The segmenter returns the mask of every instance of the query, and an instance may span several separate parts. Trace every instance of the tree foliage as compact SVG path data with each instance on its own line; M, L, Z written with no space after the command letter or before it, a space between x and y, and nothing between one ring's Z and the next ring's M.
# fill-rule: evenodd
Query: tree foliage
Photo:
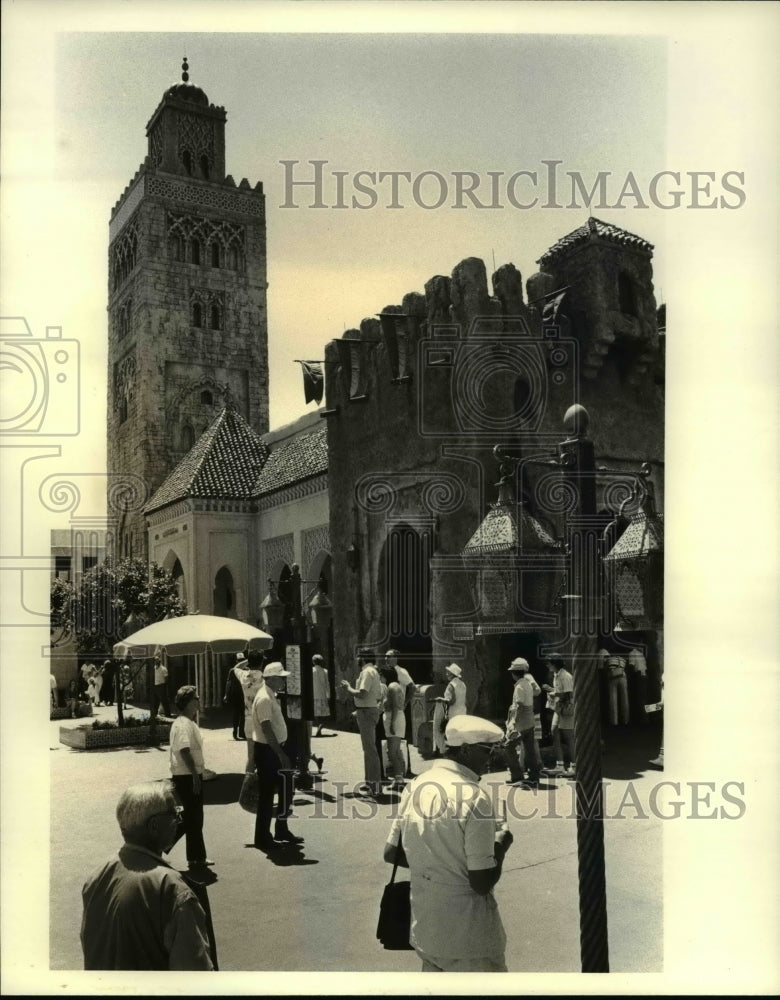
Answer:
M166 570L154 563L150 565L139 559L122 559L114 563L109 559L84 574L76 587L57 579L52 582L50 602L52 628L66 631L75 637L79 652L110 652L112 646L127 634L126 620L132 614L138 623L128 631L135 631L152 622L186 613L186 606L179 596L175 580Z

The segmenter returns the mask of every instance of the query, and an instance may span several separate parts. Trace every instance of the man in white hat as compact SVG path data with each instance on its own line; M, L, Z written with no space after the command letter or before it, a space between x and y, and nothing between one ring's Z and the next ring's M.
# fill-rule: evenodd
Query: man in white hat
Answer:
M506 743L510 775L509 784L524 784L524 768L518 757L518 749L522 747L524 762L529 772L528 787L538 786L541 767L541 756L535 737L535 722L533 704L535 692L540 690L531 677L529 663L522 656L513 660L509 668L514 684L512 701L509 708L506 725Z
M505 958L506 937L492 890L501 875L503 859L513 839L504 821L496 819L490 797L479 785L479 776L484 770L494 746L502 740L502 730L492 722L462 713L449 721L445 733L447 744L446 755L410 784L404 792L384 850L384 861L410 868L412 921L410 942L422 960L422 971L507 972Z
M291 760L284 746L287 739L287 727L276 694L283 689L290 672L285 670L281 662L268 663L263 672L263 683L255 696L252 712L252 730L254 742L254 757L258 781L258 802L253 846L267 853L277 850L285 843L301 844L304 838L293 835L286 822L292 809L293 791L293 773ZM274 796L278 792L278 805L274 836L270 836Z

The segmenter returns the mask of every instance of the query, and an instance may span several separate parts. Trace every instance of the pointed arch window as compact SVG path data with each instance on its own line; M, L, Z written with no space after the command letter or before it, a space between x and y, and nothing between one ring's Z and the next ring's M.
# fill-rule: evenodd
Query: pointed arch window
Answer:
M221 266L220 258L221 256L219 243L215 240L210 244L211 254L211 266L217 268Z
M213 395L211 391L207 390L203 390L200 395L200 400L201 404L206 405L213 405Z
M184 150L182 154L182 161L185 171L190 177L192 174L192 159L191 154L189 150Z
M210 176L210 165L208 157L205 155L200 156L200 164L201 174L204 179L209 180Z
M637 313L636 291L634 282L630 275L625 272L620 272L618 278L618 285L619 305L620 311L625 315L636 317Z
M201 263L201 245L199 240L194 237L191 241L191 263L198 265Z
M193 305L193 309L192 322L194 327L201 328L203 324L203 311L201 303L195 302Z
M210 327L214 330L221 330L222 326L222 319L220 306L216 303L211 305L210 314Z
M193 447L194 441L194 432L193 427L189 424L185 424L182 429L181 434L181 451L188 452Z
M174 260L180 262L185 261L185 243L183 237L179 234L173 234L171 241L171 255Z

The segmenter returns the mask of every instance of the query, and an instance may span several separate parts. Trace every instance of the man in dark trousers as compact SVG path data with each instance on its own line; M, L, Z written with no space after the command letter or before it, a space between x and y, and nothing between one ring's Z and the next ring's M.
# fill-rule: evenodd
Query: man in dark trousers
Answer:
M287 844L303 844L303 838L293 834L289 829L287 820L292 810L294 787L292 762L286 748L287 728L277 696L284 687L289 673L279 661L266 665L263 674L264 683L255 696L252 713L255 761L258 781L258 802L253 846L266 853L275 851ZM271 826L274 798L278 793L278 806L274 832L272 837Z

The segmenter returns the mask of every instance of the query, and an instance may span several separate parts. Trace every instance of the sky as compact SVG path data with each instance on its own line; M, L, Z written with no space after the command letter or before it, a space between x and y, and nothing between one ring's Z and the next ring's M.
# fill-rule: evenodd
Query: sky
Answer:
M166 88L180 79L182 55L188 56L190 79L227 111L226 168L236 181L264 182L268 236L270 427L289 422L306 410L297 358L320 359L326 342L441 273L448 274L463 257L481 256L489 270L512 261L526 278L537 270L535 259L558 238L584 222L589 213L581 195L573 209L567 171L579 172L589 188L600 171L611 171L609 203L613 203L629 170L646 182L666 164L666 45L660 37L431 34L422 35L105 33L60 32L54 46L51 130L44 137L49 159L37 163L35 179L11 163L17 218L41 213L46 238L11 263L14 311L23 312L35 334L53 322L82 346L82 433L77 443L95 468L103 462L106 352L107 227L110 211L147 152L145 127ZM352 180L359 171L437 172L446 182L447 199L441 208L424 208L439 199L440 182L432 175L414 192L402 178L394 210L388 182L378 183L376 207L338 209L333 171L346 171L346 205L355 191ZM664 213L634 212L629 198L623 211L604 208L592 213L619 223L657 244L656 279L663 274ZM516 184L517 203L548 199L546 160L559 160L560 208L519 209L510 202L505 180L520 169L537 173L537 191L529 177ZM311 179L311 160L324 160L324 208L313 208L310 189L299 187L288 198L285 178ZM458 210L454 171L469 171L479 176L478 203L500 207L480 209L463 196ZM10 126L33 130L33 119L22 113ZM500 172L498 198L492 198L489 171Z
M187 54L192 81L227 111L227 169L235 178L264 183L268 219L269 343L271 426L284 424L306 410L296 357L319 358L325 343L469 256L515 264L527 279L545 248L588 218L585 208L424 209L406 197L403 209L284 208L283 160L326 159L328 170L436 172L543 171L542 161L556 159L590 185L602 170L619 189L631 170L643 193L657 170L680 171L686 195L678 209L626 205L592 212L653 242L656 297L668 303L666 483L666 777L745 780L748 813L738 824L670 824L665 832L666 974L647 985L611 976L580 990L679 992L764 992L776 985L778 769L776 732L755 706L777 703L777 456L778 80L779 7L763 3L420 3L146 2L18 0L3 4L0 317L26 317L34 341L45 342L47 326L61 327L70 365L78 354L78 378L48 383L45 433L25 437L1 427L2 517L2 805L24 803L25 824L3 824L4 891L19 851L37 859L47 853L46 793L30 803L26 775L46 775L49 732L33 710L45 701L45 671L27 669L47 656L48 530L102 513L105 458L107 242L109 212L146 154L145 125ZM45 967L46 934L30 935L17 907L3 906L4 977L29 987L28 970ZM713 173L714 209L694 207L689 173ZM746 197L736 208L722 205L722 177L733 170ZM16 385L2 372L2 418L12 417ZM24 898L46 913L45 873ZM43 978L43 993L61 985ZM56 347L41 350L50 364Z

